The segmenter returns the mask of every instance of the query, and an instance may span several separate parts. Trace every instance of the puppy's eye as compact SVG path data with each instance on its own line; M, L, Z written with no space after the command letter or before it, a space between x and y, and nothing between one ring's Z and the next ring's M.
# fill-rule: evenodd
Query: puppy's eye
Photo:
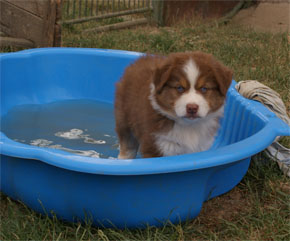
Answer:
M183 93L185 89L181 86L177 86L176 88L179 93Z
M205 87L201 87L200 90L202 93L206 93L208 89Z

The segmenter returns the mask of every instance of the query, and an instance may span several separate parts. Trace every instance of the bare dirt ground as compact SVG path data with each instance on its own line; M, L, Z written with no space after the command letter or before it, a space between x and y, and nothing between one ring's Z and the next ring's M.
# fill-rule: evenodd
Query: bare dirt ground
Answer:
M276 33L290 31L290 0L273 0L271 1L267 0L263 0L258 4L249 8L241 10L233 19L232 21L238 24L245 25L258 31L262 31Z

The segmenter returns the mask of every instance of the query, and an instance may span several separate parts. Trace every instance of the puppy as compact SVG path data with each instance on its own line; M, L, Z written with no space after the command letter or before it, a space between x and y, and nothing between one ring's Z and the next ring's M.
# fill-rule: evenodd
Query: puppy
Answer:
M204 151L210 148L213 142L219 126L219 120L223 115L223 110L226 94L232 80L232 71L219 62L211 55L200 52L188 52L184 53L172 53L168 57L148 55L140 58L126 69L123 76L116 86L115 107L116 129L120 145L119 159L134 159L139 149L144 158L177 155L188 153Z

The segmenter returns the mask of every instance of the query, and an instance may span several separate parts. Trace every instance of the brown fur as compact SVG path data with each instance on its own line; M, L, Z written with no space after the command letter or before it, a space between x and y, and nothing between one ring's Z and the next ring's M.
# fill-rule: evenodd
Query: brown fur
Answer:
M149 101L148 97L150 94L150 89L149 87L156 70L155 68L163 62L163 58L156 56L145 56L136 61L136 62L127 68L121 80L117 85L115 106L116 128L119 138L120 143L123 143L123 149L133 149L139 146L139 142L140 144L143 157L160 156L160 154L154 144L153 136L151 134L162 128L170 128L174 122L154 111Z
M155 98L157 103L165 110L174 115L173 107L176 100L182 94L175 90L178 85L184 87L184 92L188 91L190 86L182 69L187 60L191 58L195 61L201 73L195 87L198 91L202 86L206 86L209 90L203 95L207 100L212 111L216 110L223 104L226 92L231 82L232 72L209 55L199 52L191 53L178 53L172 54L167 57L155 56L148 55L141 58L127 68L121 80L117 83L115 103L116 131L118 135L120 143L120 155L126 155L131 152L133 158L139 146L143 157L157 157L162 155L155 144L154 133L162 131L166 132L174 125L174 121L153 109L152 105L149 99L150 93L150 84L154 82L155 88Z

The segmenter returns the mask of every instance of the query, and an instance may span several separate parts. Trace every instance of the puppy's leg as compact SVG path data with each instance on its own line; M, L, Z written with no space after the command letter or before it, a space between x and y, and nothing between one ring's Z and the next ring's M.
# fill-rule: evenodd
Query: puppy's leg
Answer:
M132 159L136 157L139 145L138 141L136 139L129 128L122 128L122 129L117 127L116 130L119 137L120 149L119 156L118 154L118 159Z

